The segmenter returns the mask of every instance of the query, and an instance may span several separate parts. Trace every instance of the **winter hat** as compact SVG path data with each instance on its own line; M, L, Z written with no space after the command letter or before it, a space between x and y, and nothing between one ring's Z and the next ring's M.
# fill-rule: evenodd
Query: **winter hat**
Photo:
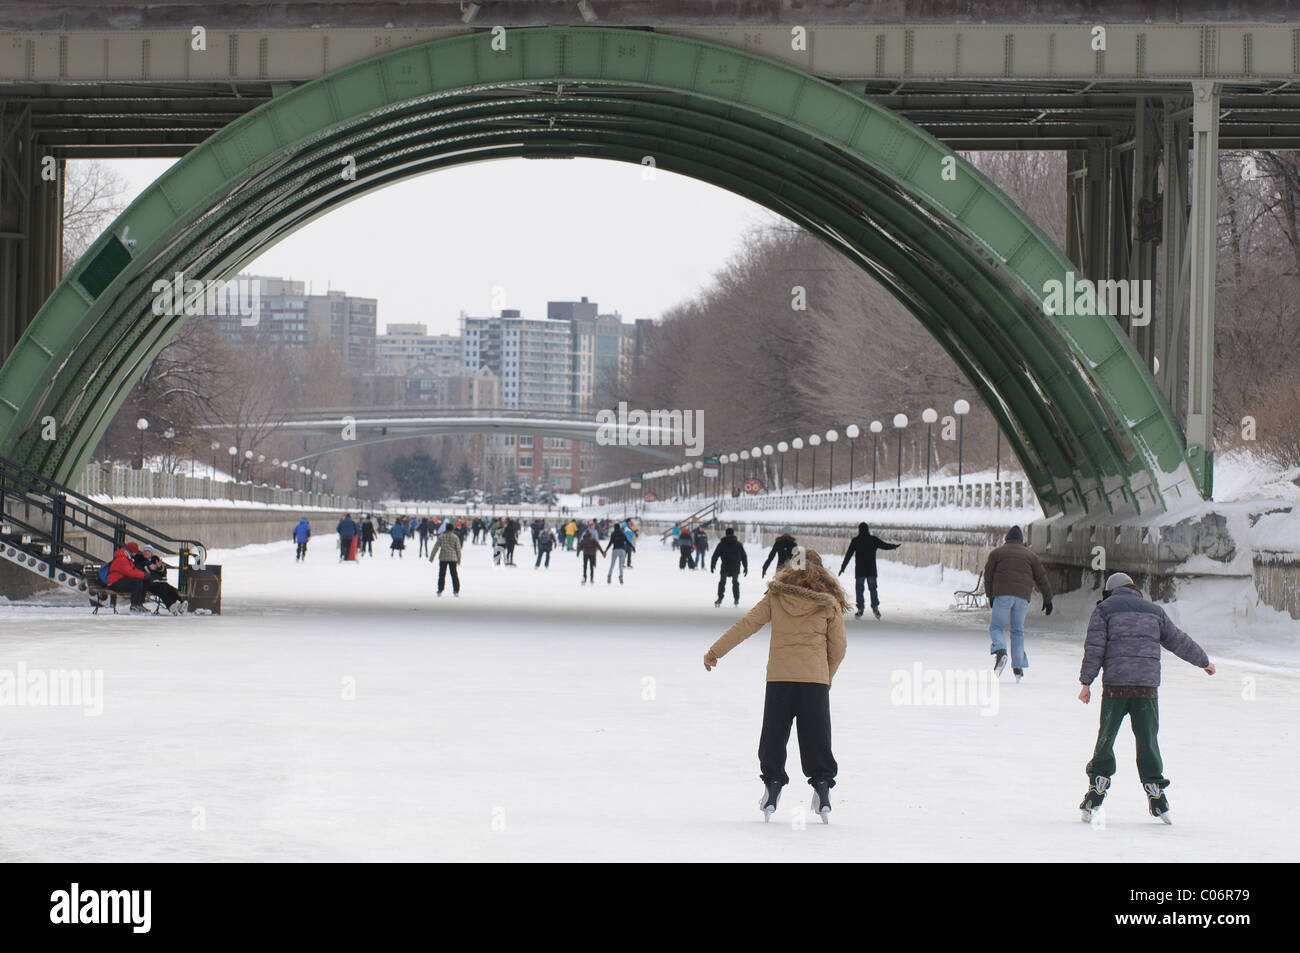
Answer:
M726 531L725 535L730 536L735 536L735 527L728 527Z
M1107 579L1104 588L1107 591L1112 591L1121 587L1130 586L1135 586L1134 582L1128 574L1121 572L1112 573Z
M1013 525L1006 535L1005 540L1008 541L1013 541L1011 540L1022 542L1024 541L1023 533L1021 529L1018 525Z
M125 548L127 552L134 556L138 552L139 548L138 544L133 541L126 543Z
M860 522L858 528L860 533L866 534L870 532L869 525L865 522Z
M792 535L793 531L792 527L788 524L782 526L781 531L782 535Z

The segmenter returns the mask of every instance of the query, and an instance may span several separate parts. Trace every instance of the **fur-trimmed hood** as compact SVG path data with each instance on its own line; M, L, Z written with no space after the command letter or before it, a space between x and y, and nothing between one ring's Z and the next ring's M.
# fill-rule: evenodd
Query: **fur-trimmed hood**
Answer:
M818 607L823 606L839 612L839 604L834 595L774 580L768 583L767 590L772 596L780 598L784 609L792 616L802 616L817 611Z

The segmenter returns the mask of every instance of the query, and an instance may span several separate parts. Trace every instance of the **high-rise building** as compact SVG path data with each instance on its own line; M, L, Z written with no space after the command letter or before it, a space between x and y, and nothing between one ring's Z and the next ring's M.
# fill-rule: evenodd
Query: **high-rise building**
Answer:
M466 369L490 368L501 379L501 402L503 407L524 410L558 410L571 406L570 372L571 358L570 332L566 324L544 320L524 318L518 310L503 310L498 317L472 317L462 313L462 361Z
M398 374L415 371L418 367L424 375L452 374L463 368L461 337L454 334L429 334L426 325L418 323L402 324L388 324L385 333L376 337L376 362L378 370Z

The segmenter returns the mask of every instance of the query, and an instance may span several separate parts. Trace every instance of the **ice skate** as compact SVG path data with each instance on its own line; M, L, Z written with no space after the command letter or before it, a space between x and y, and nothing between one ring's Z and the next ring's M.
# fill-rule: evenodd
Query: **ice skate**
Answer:
M881 615L880 611L878 607L873 606L872 611L876 619L881 619Z
M1102 804L1110 784L1110 778L1099 775L1093 778L1084 799L1080 804L1081 818L1083 822L1090 823Z
M1159 819L1166 825L1172 824L1169 802L1160 783L1145 783L1143 786L1148 798L1149 808L1151 815Z
M764 822L767 823L776 809L782 789L782 785L776 782L765 782L765 790L758 806L764 815Z
M1022 679L1024 674L1023 669L1019 668L1013 668L1013 673L1017 682L1020 682Z
M995 654L994 672L995 678L1000 676L1007 664L1008 659L1006 650L998 650Z
M864 611L863 609L859 609L855 613L853 618L858 619L862 618Z
M813 785L813 792L811 806L811 810L814 815L820 816L823 824L828 824L831 810L829 795L830 785L826 782L820 782Z

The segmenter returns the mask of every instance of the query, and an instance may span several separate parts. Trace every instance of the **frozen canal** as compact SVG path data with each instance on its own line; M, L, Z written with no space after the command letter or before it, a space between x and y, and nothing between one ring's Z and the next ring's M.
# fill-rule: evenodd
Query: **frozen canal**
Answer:
M812 820L793 735L788 766L793 779L771 824L761 823L757 756L768 635L765 629L707 673L700 659L713 640L762 593L755 546L740 608L712 606L717 576L677 571L675 555L645 544L626 580L583 587L575 555L556 552L549 570L534 570L526 542L517 569L493 567L487 546L466 546L462 597L434 599L434 567L410 551L399 562L377 540L374 559L340 565L323 536L300 566L289 542L212 554L225 569L222 617L92 617L83 606L0 605L0 673L102 672L102 697L71 706L8 702L0 711L0 861L442 860L1294 860L1300 850L1294 801L1300 716L1296 622L1246 608L1240 591L1208 589L1170 611L1219 665L1213 678L1165 653L1160 735L1175 823L1169 828L1147 815L1127 727L1116 746L1119 767L1103 827L1077 819L1100 706L1076 700L1083 628L1092 598L1058 596L1056 615L1045 618L1035 597L1028 624L1031 669L1021 685L1006 672L994 695L960 698L923 692L925 680L988 669L987 613L951 610L952 590L973 583L971 576L881 563L884 621L848 619L849 652L833 688L834 749L841 768L829 827Z

